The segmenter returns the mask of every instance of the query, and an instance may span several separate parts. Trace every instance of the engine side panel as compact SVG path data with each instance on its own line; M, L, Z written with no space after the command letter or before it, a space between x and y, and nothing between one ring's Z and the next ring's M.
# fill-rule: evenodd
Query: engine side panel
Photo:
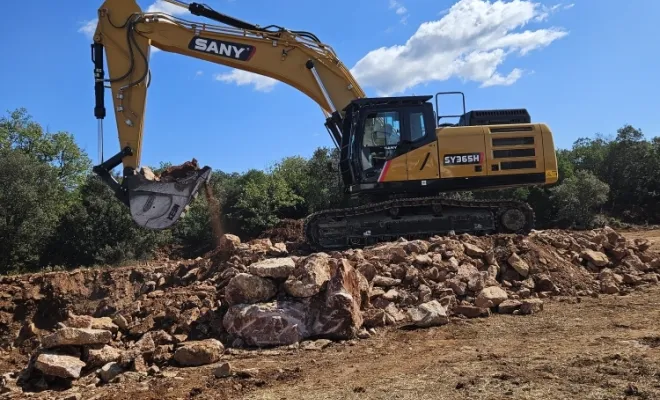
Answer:
M453 127L437 128L436 133L437 138L440 168L440 176L442 179L447 178L454 178L486 176L485 166L487 162L485 151L484 128L480 126L468 126L466 127Z

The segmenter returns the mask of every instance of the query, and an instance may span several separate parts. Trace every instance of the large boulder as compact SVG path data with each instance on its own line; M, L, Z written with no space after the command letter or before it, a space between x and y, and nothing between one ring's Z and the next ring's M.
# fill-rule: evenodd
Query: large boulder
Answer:
M71 378L75 379L79 378L82 368L85 367L85 363L76 357L68 355L41 353L37 358L34 365L36 369L47 375L63 378Z
M87 355L86 359L88 366L95 367L99 367L111 362L119 360L123 352L109 345L105 345L99 348L91 348L87 350Z
M235 235L231 234L224 234L220 237L219 244L219 250L223 252L228 252L230 253L236 251L241 243L241 241L239 237Z
M114 323L111 318L107 317L96 318L91 316L85 315L78 315L68 310L67 319L63 323L65 326L73 328L80 328L95 329L108 330L112 332L116 332L118 330L118 326Z
M221 342L215 339L205 339L205 340L185 342L182 347L179 347L174 354L174 359L180 366L197 366L215 363L220 360L220 358L224 351L224 347Z
M292 296L302 298L310 297L320 293L324 285L330 278L330 272L329 257L323 253L318 253L308 257L295 269L293 273L287 280L284 285L286 292Z
M240 273L232 277L225 289L225 298L228 304L249 304L267 301L276 295L276 285L271 281L261 277L245 273Z
M289 256L284 258L276 258L266 259L252 264L247 268L251 274L264 278L285 279L295 271L295 263Z
M239 305L230 307L223 320L224 328L228 333L241 339L248 345L260 347L286 345L296 343L313 336L339 340L355 337L363 322L361 308L363 279L346 259L334 260L321 256L306 264L307 271L333 264L333 274L325 286L325 290L310 296L290 301L278 301L265 304ZM318 289L309 284L310 292Z
M470 243L463 243L465 253L470 257L481 258L485 256L485 251L479 247Z
M413 325L424 328L434 326L438 326L446 324L450 321L449 320L446 307L436 300L431 301L420 305L418 307L409 309L408 314Z
M481 290L475 301L475 306L482 308L491 308L497 306L509 298L505 290L497 286L490 286Z
M591 261L594 265L598 267L602 267L606 266L609 262L607 255L601 252L595 251L590 249L586 249L581 253L581 257Z
M340 259L335 265L332 277L328 283L326 291L312 300L309 306L309 316L308 327L313 334L327 338L340 340L354 337L362 325L361 300L360 279L359 274L346 259Z
M77 346L101 344L108 344L112 339L112 334L110 331L104 330L80 328L75 328L65 327L47 336L42 339L42 348L50 348L60 346L67 346L72 345Z
M102 381L106 383L110 381L123 372L121 365L116 362L109 362L102 367L99 371L99 376Z
M512 253L508 260L508 264L519 274L523 277L527 277L529 274L530 266L516 253Z
M246 305L237 305L230 307L223 319L224 328L230 334L241 339L249 346L262 347L286 345L297 343L309 335L305 322L305 306L301 303L289 301L278 301L273 303Z

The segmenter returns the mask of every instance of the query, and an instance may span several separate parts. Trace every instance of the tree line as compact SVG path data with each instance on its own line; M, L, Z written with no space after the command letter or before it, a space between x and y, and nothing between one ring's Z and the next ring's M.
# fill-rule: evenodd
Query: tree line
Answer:
M185 218L168 231L154 231L141 228L133 224L128 209L116 200L110 189L91 172L91 160L68 132L50 133L31 118L26 109L18 108L0 119L0 273L37 270L46 267L70 268L80 266L119 264L127 261L148 259L163 248L175 248L182 254L190 257L213 248L214 241L207 200L200 194ZM625 124L610 138L600 135L578 138L569 149L558 149L559 182L551 187L537 187L455 193L450 195L465 198L513 198L529 202L537 213L537 228L588 228L617 223L654 224L660 220L660 137L646 139L640 130ZM244 173L213 172L210 186L218 203L223 230L249 239L274 226L282 219L297 219L316 211L341 206L343 196L338 167L338 149L318 148L310 158L295 156L285 158L266 170L252 169ZM152 168L157 173L168 167L168 162Z

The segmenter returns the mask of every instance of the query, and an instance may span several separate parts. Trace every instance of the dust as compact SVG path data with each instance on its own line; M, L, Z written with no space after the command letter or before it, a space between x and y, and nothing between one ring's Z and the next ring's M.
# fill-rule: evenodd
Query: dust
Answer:
M221 205L215 196L211 187L207 184L205 184L203 189L207 200L207 204L210 218L210 221L213 233L213 240L215 247L220 247L220 239L223 234L221 215Z

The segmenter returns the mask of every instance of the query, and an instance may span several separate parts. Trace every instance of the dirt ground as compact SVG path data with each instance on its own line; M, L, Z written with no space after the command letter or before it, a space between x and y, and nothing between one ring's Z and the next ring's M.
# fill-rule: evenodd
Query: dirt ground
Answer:
M166 369L164 378L148 378L143 382L126 382L92 390L105 393L91 396L82 399L115 399L118 393L130 399L288 399L507 399L620 399L625 398L660 399L660 288L655 287L626 296L604 296L582 299L557 299L546 302L544 312L530 316L495 315L490 318L456 321L442 327L413 331L382 331L369 339L332 345L322 350L269 350L224 356L235 368L258 368L252 377L215 378L212 373L218 364L198 368Z
M276 349L257 351L231 351L222 359L238 369L255 369L230 378L216 378L213 371L223 362L196 368L164 368L157 377L127 377L123 382L99 387L77 387L81 400L129 398L134 399L214 399L287 400L310 399L566 399L660 399L660 287L653 286L627 295L602 295L598 297L546 299L543 312L528 316L500 315L477 319L456 319L444 326L411 331L382 329L369 339L331 344L323 350L291 349ZM660 231L626 232L628 238L645 237L656 241L655 249L660 245ZM65 399L67 395L50 392L48 398Z
M660 251L660 229L655 229L651 230L638 230L632 231L634 230L626 231L624 230L620 231L623 235L630 239L645 238L650 240L654 242L650 249L657 252Z

